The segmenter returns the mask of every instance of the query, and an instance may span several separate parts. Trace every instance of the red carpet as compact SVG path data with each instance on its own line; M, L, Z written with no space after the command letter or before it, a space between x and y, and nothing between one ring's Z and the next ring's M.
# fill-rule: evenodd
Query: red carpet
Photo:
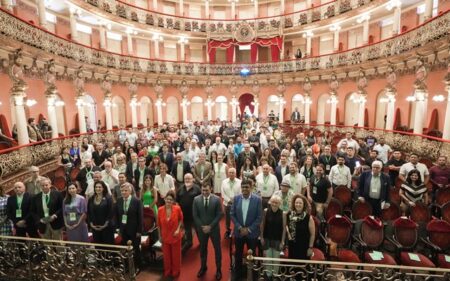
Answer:
M194 239L192 248L187 250L182 259L182 264L180 278L179 276L178 280L202 280L211 281L215 280L215 275L216 271L214 249L211 241L209 241L208 248L208 260L207 264L208 270L205 275L201 278L197 278L197 273L200 268L200 252L199 243L196 234L194 234ZM229 245L230 240L223 237L225 230L225 218L222 218L220 225L221 230L222 260L222 280L230 280L230 266Z

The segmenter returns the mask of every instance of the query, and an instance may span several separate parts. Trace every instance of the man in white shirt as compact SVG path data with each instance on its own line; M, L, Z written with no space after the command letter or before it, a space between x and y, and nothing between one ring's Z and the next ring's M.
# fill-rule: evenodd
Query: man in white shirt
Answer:
M298 172L298 166L296 162L292 162L289 166L289 174L286 174L283 178L282 182L288 182L290 186L290 190L291 190L296 194L305 194L306 189L307 185L306 177Z
M337 164L332 167L329 175L329 179L332 184L333 188L339 186L346 186L351 189L352 176L350 170L347 166L344 165L346 159L342 156L338 156L337 159Z
M129 143L131 147L135 147L136 141L138 137L136 133L134 132L132 128L129 128L128 131L127 136L127 140Z
M106 169L101 172L102 176L102 179L108 186L113 187L118 184L118 178L119 172L116 170L112 168L112 164L110 161L106 161L104 166L105 168Z
M256 191L261 195L263 208L267 208L268 204L268 202L274 193L275 191L279 190L279 184L277 179L276 176L270 173L271 168L270 165L266 164L262 167L263 172L257 175L256 178Z
M212 152L213 151L215 151L219 154L226 155L227 147L226 148L225 144L221 143L221 139L220 137L216 137L215 142L211 147Z
M416 153L411 153L409 157L409 162L406 163L401 166L399 173L399 177L404 183L406 180L406 178L409 172L414 169L416 169L420 172L422 182L426 185L428 183L429 179L429 173L428 169L426 165L417 161L419 161L419 157Z
M221 190L221 196L223 200L223 204L225 209L226 225L226 230L225 237L229 236L231 232L231 228L230 223L231 221L230 212L233 201L235 195L241 194L241 180L238 178L236 178L236 168L228 168L228 177L222 181Z
M389 155L392 151L391 147L389 145L385 144L385 140L382 136L379 140L378 144L376 144L373 148L373 150L378 152L378 159L382 161L385 166L388 161L389 157Z
M87 199L88 199L95 194L95 183L101 181L102 181L102 172L99 171L95 171L93 174L93 180L89 182L85 192L86 198ZM112 195L110 187L107 183L105 183L108 188L107 189L109 195Z
M339 143L337 145L338 148L341 147L342 142L346 141L347 145L347 147L353 147L355 151L356 154L360 148L358 142L356 140L352 139L352 134L351 132L347 132L346 134L346 138L343 139L339 141Z
M185 150L181 152L181 153L183 160L189 162L190 167L192 167L195 165L196 157L195 153L194 151L190 149L190 143L185 142L184 145Z

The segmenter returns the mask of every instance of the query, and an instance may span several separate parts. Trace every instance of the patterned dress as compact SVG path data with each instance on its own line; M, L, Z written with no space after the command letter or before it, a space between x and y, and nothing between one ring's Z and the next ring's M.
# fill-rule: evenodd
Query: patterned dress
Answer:
M7 201L8 197L6 196L2 197L0 197L0 235L5 236L12 236L12 225L11 221L6 219L7 217Z

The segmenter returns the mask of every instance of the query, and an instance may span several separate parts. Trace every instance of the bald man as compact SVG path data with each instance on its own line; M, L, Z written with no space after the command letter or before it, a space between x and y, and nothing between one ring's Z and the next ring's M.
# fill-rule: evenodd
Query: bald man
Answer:
M23 182L16 182L14 185L15 194L9 197L7 201L7 218L12 221L14 227L16 232L16 236L23 237L29 236L30 237L37 238L38 236L37 231L32 221L31 211L32 197L27 191L26 193L26 188Z
M270 174L271 169L270 165L266 164L264 164L262 168L263 172L257 175L256 178L256 191L261 195L263 208L267 208L268 206L268 202L274 193L275 191L279 190L279 184L276 176L271 173Z

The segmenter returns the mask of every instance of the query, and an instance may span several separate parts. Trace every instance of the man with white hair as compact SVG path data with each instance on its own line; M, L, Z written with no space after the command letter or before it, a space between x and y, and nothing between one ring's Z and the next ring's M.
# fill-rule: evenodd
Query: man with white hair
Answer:
M216 137L215 139L215 143L212 145L211 146L211 151L216 151L218 155L219 154L226 155L227 148L224 143L221 142L221 138L220 137Z
M268 202L274 193L275 191L279 190L279 184L277 179L276 176L270 173L271 168L269 164L264 164L262 168L263 172L257 175L256 178L256 191L261 195L263 208L267 208L267 206Z
M389 176L383 173L382 174L383 163L378 160L372 163L372 169L368 171L362 173L359 179L358 188L358 193L359 195L358 200L363 201L367 201L372 207L373 215L379 217L383 208L389 208L389 191L390 183Z
M42 188L41 181L45 178L39 175L40 170L39 167L35 166L31 166L29 170L30 174L31 172L31 177L27 179L24 183L26 187L26 192L33 196L41 192L41 186Z
M94 195L95 193L95 183L101 181L102 181L102 172L100 171L95 171L93 174L93 180L89 182L87 187L85 193L87 199ZM110 187L107 183L105 183L108 188L107 189L109 195L112 195Z
M105 168L106 169L101 172L102 176L102 180L110 187L114 187L118 182L118 177L119 173L117 170L113 169L112 164L110 161L106 161L104 165Z
M226 223L226 230L225 237L229 236L231 232L231 228L230 224L231 220L230 212L233 201L235 195L241 194L241 180L238 178L236 178L237 173L235 168L229 168L227 174L228 177L222 181L221 190L221 196L223 199L223 203L225 211Z

